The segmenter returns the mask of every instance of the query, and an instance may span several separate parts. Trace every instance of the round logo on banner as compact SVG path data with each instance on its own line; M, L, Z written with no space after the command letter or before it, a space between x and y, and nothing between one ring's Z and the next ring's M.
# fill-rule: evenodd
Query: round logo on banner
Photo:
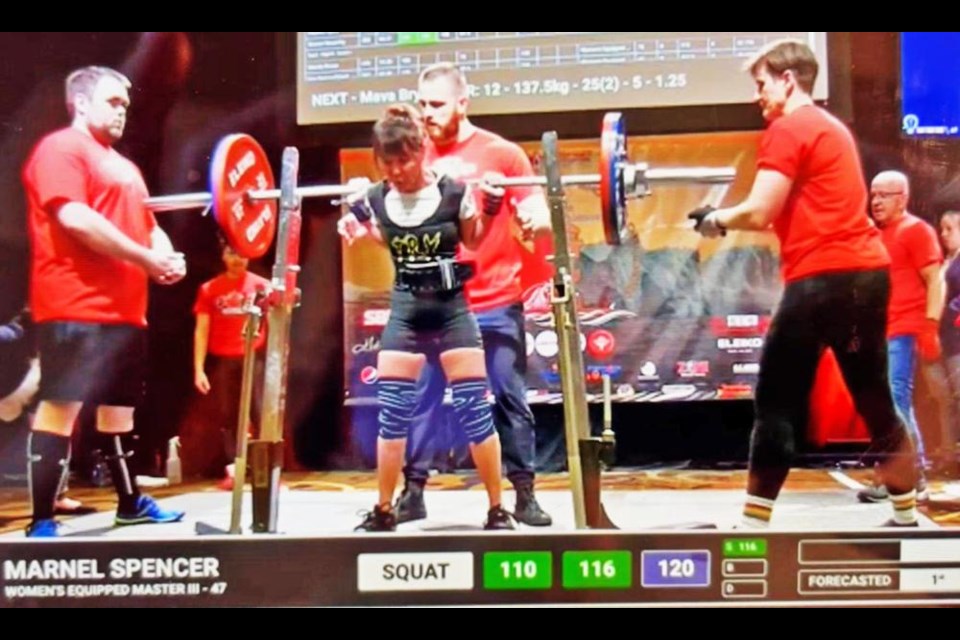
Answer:
M363 384L368 385L376 384L379 380L379 372L377 368L371 366L367 366L361 371L360 380Z
M546 331L537 335L535 342L535 349L537 354L545 358L554 358L559 352L558 335L553 331Z
M587 352L594 358L602 360L606 360L613 356L616 346L616 340L611 332L604 330L600 330L592 333L588 336Z

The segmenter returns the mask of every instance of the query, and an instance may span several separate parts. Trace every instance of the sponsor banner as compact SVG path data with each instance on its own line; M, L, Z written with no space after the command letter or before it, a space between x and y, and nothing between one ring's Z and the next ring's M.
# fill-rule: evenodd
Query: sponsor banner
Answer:
M764 343L764 336L715 337L712 318L658 320L632 316L618 319L600 328L584 328L581 344L588 393L592 396L602 393L603 375L610 375L616 396L638 402L658 400L660 396L646 395L674 385L697 384L697 393L684 394L683 399L737 399L750 398L760 370L760 358ZM373 316L359 305L349 305L347 316L356 322L345 355L347 362L347 388L351 398L374 397L379 376L376 367L382 331L364 325ZM527 385L534 403L561 391L559 367L559 342L556 330L539 326L537 321L527 318L522 348L527 361ZM730 384L738 391L719 391ZM749 392L741 391L738 385L745 385Z
M605 244L597 192L589 189L569 189L567 195L571 251L577 257L575 277L581 329L580 343L590 399L600 398L604 372L612 377L614 396L621 401L685 401L739 398L755 385L766 332L781 291L778 245L771 234L732 234L720 241L705 241L688 227L686 213L706 203L717 205L738 201L747 195L754 175L756 132L631 138L630 155L666 166L735 166L740 177L730 188L705 185L657 188L657 197L629 202L628 224L632 234L620 247ZM344 249L345 375L349 398L374 397L376 390L376 363L382 333L388 321L393 270L387 251L374 243L362 241ZM559 346L551 302L552 287L542 254L518 232L514 238L523 250L524 266L520 278L524 293L525 325L519 348L528 360L527 383L531 402L552 402L560 391ZM595 173L600 141L561 141L560 152L563 173ZM378 177L369 150L344 150L341 155L343 177ZM536 167L539 163L539 144L524 145Z

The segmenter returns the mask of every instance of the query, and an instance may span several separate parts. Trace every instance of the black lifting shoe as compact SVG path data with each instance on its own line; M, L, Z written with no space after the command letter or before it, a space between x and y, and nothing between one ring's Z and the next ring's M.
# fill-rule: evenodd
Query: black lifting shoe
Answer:
M392 532L396 531L397 525L397 519L395 515L392 511L385 511L377 504L372 511L364 513L364 521L353 530L356 532Z
M487 519L484 525L484 530L514 530L515 528L511 514L505 510L500 506L492 507L488 512Z
M533 485L521 485L515 487L516 493L516 502L514 514L516 520L526 525L534 527L548 527L552 525L552 518L540 507L535 496Z
M397 524L401 524L414 521L426 519L427 515L424 499L424 485L413 481L408 481L405 485L404 489L396 504L395 511L397 515Z

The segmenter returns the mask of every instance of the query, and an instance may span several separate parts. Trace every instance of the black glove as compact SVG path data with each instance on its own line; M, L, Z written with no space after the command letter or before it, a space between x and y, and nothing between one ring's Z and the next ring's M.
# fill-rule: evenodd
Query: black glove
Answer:
M506 192L497 195L484 191L482 200L482 207L483 213L489 216L495 216L502 210L502 206Z
M694 230L698 232L700 231L703 222L707 215L717 210L716 208L711 206L704 206L693 211L688 214L688 219L695 221L695 225Z
M349 204L348 211L354 215L359 222L363 223L367 223L374 217L374 213L368 199L365 197Z

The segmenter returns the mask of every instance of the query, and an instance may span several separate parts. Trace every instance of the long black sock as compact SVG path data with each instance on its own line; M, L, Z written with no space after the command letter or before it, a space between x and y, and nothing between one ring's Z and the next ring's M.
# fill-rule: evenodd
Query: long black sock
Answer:
M127 457L131 456L133 451L132 444L134 440L132 434L115 435L99 433L101 452L108 465L119 500L118 511L122 513L135 513L140 495L135 479L130 472L127 462Z
M34 430L30 435L28 446L28 459L29 481L33 511L33 522L54 518L55 503L60 485L69 465L70 449L70 438Z

